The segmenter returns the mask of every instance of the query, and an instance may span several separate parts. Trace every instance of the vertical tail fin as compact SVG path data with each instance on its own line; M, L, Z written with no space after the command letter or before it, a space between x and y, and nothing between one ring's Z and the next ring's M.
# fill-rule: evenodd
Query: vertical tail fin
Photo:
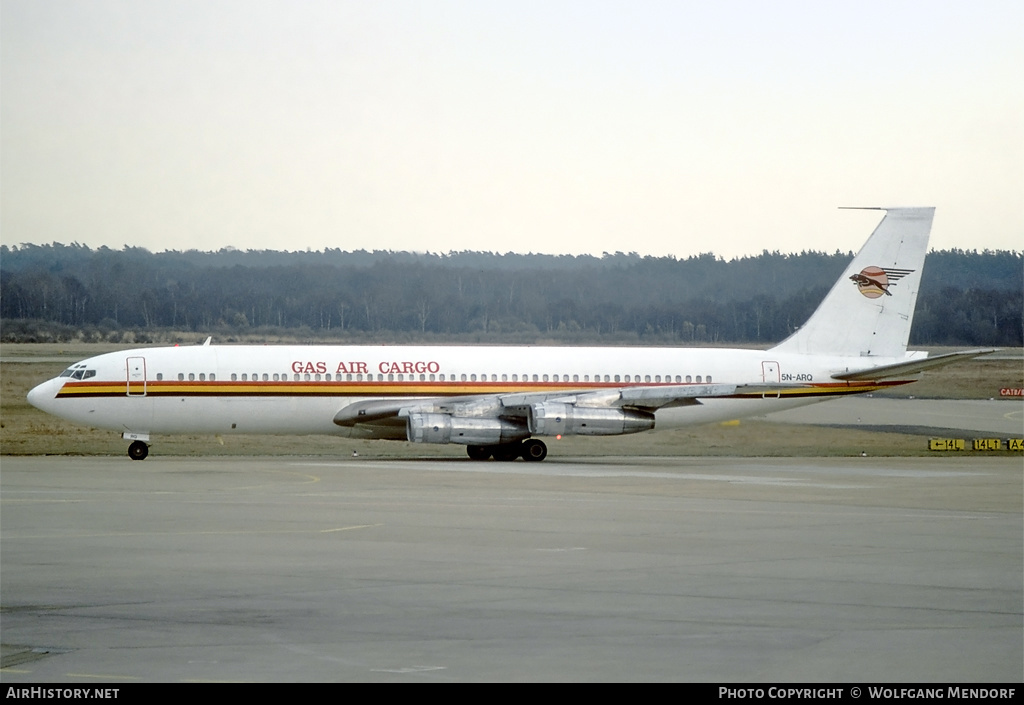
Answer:
M805 325L772 349L785 352L847 356L902 357L906 351L934 212L932 207L915 208L888 208L884 218Z

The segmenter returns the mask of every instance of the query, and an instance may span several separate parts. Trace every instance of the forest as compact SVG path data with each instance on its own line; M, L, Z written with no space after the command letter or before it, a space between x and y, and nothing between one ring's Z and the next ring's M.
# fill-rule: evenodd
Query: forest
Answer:
M270 338L283 335L307 341L420 342L678 344L770 344L781 340L805 322L854 253L768 252L726 261L709 253L682 259L618 252L595 256L460 252L443 254L329 249L315 252L236 250L151 252L141 248L110 249L56 243L45 245L0 246L0 341L9 342L81 340L143 343L167 338L160 331ZM911 338L915 345L1021 346L1024 331L1024 252L941 250L928 253Z

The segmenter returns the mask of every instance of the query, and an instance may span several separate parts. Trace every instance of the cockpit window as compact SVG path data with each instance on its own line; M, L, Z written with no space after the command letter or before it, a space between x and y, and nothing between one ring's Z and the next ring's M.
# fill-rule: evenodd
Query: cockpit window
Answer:
M96 376L96 370L88 370L81 366L76 365L69 368L60 374L60 377L71 377L78 380L87 379Z

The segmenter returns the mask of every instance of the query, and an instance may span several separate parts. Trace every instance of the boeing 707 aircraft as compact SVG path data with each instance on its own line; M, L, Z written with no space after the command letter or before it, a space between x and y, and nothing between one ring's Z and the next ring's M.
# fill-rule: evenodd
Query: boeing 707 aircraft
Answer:
M570 435L619 435L758 415L914 381L921 371L992 351L975 350L931 357L907 349L934 208L885 208L886 216L804 326L770 350L611 347L357 346L216 346L145 348L104 354L81 361L30 391L27 401L41 410L79 424L121 432L133 460L147 458L151 436L161 434L324 434L345 437L463 445L474 460L543 460L548 452L543 437Z

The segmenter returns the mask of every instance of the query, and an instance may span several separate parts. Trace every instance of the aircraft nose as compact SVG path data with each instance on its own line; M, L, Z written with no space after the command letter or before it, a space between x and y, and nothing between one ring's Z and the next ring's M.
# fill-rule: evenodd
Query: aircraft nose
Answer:
M49 380L38 385L31 390L27 396L27 401L36 408L46 412L50 412L52 408L57 392L62 385L62 381L58 378Z

